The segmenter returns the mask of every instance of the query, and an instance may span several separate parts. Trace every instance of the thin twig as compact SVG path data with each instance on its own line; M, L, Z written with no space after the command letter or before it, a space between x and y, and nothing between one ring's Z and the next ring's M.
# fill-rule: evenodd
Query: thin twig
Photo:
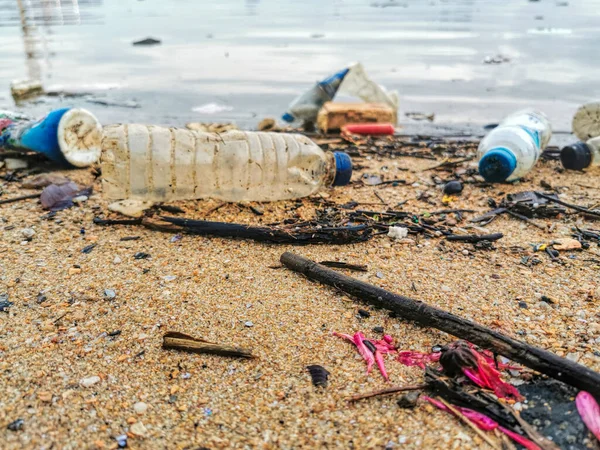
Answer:
M508 209L507 208L504 212L533 226L541 230L546 231L547 231L546 228L538 224L532 220L525 216L517 213Z
M592 216L599 217L600 219L600 213L584 207L578 205L570 204L561 200L552 197L539 192L535 192L535 194L550 201L580 212L585 213Z
M29 199L38 198L41 196L41 193L35 193L37 194L32 194L6 199L0 200L0 204L6 204L20 201Z
M345 400L352 402L368 398L379 396L388 395L401 392L418 390L422 390L427 388L429 384L417 384L419 385L397 386L373 391L362 394L357 394L350 397Z

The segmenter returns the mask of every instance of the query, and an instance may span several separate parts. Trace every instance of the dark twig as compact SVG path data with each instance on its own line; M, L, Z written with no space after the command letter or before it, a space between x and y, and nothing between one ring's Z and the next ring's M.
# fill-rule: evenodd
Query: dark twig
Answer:
M37 193L35 194L31 194L12 198L0 200L0 204L7 204L16 202L29 199L39 198L41 195L41 193Z
M495 233L487 235L449 235L445 238L450 241L457 241L462 242L475 243L483 241L495 241L501 239L504 235L501 233Z
M335 261L322 261L318 263L327 267L338 268L361 272L368 272L368 268L367 265L358 265Z
M524 221L529 224L541 230L546 231L547 231L546 228L538 224L532 220L527 217L513 211L507 208L504 212L520 220Z
M536 191L536 195L546 199L551 202L556 203L574 210L593 216L600 218L600 212L595 211L581 206L568 203L561 200Z
M507 357L532 369L571 385L578 389L587 391L600 399L600 374L584 366L537 347L528 344L474 322L462 318L446 311L406 297L398 295L324 267L308 259L286 251L279 260L288 268L305 275L309 278L334 287L349 295L360 299L374 306L390 310L407 320L411 320L423 326L435 328Z

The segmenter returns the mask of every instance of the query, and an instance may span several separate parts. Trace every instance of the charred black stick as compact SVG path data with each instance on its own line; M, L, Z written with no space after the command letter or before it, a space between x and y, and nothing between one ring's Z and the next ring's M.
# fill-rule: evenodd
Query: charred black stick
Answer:
M445 238L450 241L457 241L462 242L475 243L483 241L495 241L503 238L503 233L494 233L487 235L449 235Z
M400 386L396 386L374 391L369 392L361 394L356 394L346 399L348 402L352 402L368 398L385 395L389 395L401 392L427 389L430 385L423 383L425 384L412 385Z
M541 373L564 382L581 390L587 391L600 399L600 374L595 372L584 366L518 340L479 324L465 319L443 310L409 298L385 290L329 269L301 256L286 251L280 258L282 264L288 268L304 275L311 279L334 287L369 304L392 311L407 320L411 320L422 326L435 328L494 352L500 354Z
M328 267L336 268L345 269L353 271L366 272L368 271L368 265L360 265L352 264L344 262L332 261L322 261L318 264Z

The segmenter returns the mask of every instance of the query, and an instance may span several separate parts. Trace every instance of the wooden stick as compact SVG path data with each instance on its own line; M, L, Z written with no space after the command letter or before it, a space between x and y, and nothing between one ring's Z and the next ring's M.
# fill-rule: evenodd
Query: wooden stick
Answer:
M507 357L532 369L582 390L587 391L600 399L600 375L586 367L542 349L517 340L484 326L422 302L398 295L324 267L308 259L287 251L280 258L281 263L292 270L305 275L310 279L321 282L362 300L369 304L392 311L404 318L426 327L433 327L496 353Z
M503 233L493 233L495 234L483 235L449 235L445 238L450 241L458 241L462 242L475 243L483 241L495 241L503 238Z
M178 332L167 332L163 338L163 348L202 354L214 354L222 356L246 358L255 358L251 351L247 349L218 344L212 343Z
M418 384L420 385L397 386L369 392L362 394L357 394L347 398L347 401L354 402L359 400L373 397L377 396L394 394L395 393L407 391L422 390L427 388L429 384Z
M511 209L506 209L505 212L506 213L531 225L541 230L546 231L548 230L544 227L538 224L532 220L527 217L515 212L510 210Z
M37 193L35 194L31 194L12 198L0 200L0 204L6 204L16 202L23 200L38 198L41 196L41 193Z

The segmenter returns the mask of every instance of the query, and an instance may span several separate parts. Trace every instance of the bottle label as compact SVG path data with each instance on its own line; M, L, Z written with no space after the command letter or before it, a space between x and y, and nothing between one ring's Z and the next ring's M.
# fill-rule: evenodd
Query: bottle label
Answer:
M537 130L523 126L518 126L522 129L531 137L534 142L536 150L536 159L538 158L541 151L541 139L540 132Z

